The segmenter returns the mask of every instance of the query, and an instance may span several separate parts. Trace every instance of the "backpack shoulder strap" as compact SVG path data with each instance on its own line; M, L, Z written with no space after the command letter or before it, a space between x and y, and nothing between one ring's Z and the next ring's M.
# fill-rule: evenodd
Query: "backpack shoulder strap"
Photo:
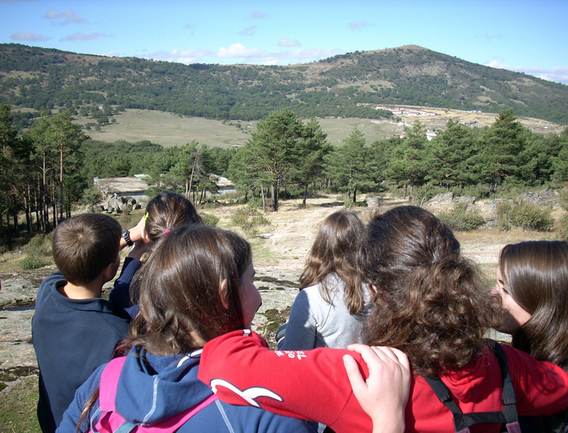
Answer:
M101 411L105 412L110 411L115 411L115 401L119 379L124 364L126 360L126 356L112 359L104 369L101 376L99 394L99 399Z
M90 427L93 433L112 431L116 433L129 433L137 426L126 421L116 412L115 405L116 396L120 375L126 359L126 355L111 360L103 370L100 381L99 390L99 407L91 417Z
M499 344L495 342L494 347L494 352L499 364L503 381L503 404L504 408L502 412L485 412L465 414L461 411L453 399L449 390L442 381L439 376L423 377L431 387L441 402L452 412L455 431L459 433L467 433L471 425L487 423L496 424L505 424L509 433L520 433L520 429L516 407L516 397L512 382L508 368L508 364L505 352Z
M517 403L516 396L512 382L508 366L508 361L504 350L499 343L494 342L494 351L499 363L503 380L503 404L504 408L503 413L508 432L513 433L519 433L521 432L516 405Z

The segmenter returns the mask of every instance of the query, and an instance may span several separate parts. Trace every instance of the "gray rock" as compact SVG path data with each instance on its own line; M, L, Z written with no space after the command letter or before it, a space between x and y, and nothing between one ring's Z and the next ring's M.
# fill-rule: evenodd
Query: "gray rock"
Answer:
M431 199L425 204L429 205L433 205L441 203L450 203L452 202L454 197L454 193L452 192L447 192L449 193L438 194Z
M382 200L381 201L381 197L375 196L377 197L369 197L366 199L367 205L370 208L375 208L379 207L380 204Z
M113 212L122 212L124 208L125 208L127 204L127 200L125 200L125 198L117 196L116 194L115 194L108 198L107 203L107 211L112 213Z
M559 199L559 195L558 191L549 188L544 190L536 191L532 191L521 194L517 197L517 202L523 202L533 204L537 206L553 206L558 204Z
M466 203L467 205L471 205L475 204L476 200L476 197L474 196L461 196L459 197L454 199L454 202L459 203Z
M494 199L489 201L486 205L486 211L492 213L496 212L497 208L497 207L500 203L507 202L513 204L513 200L509 199L505 199L499 198L498 199Z

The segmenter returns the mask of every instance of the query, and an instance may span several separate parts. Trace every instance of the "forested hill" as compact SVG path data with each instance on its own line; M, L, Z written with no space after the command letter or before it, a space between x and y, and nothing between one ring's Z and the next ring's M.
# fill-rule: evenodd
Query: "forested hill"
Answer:
M0 103L37 109L67 107L72 114L89 111L90 107L103 105L106 112L131 108L158 110L206 118L251 120L263 118L276 109L289 108L302 117L336 116L372 118L387 117L392 113L374 108L383 105L412 105L495 112L512 107L517 115L539 118L568 125L568 86L547 81L524 74L482 66L416 46L408 46L377 51L347 53L309 64L282 66L184 64L132 58L116 58L79 54L15 44L0 44Z

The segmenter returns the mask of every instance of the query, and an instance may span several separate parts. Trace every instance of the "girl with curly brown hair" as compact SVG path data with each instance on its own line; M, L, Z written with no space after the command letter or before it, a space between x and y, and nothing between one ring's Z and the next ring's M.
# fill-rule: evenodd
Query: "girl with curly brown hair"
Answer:
M360 266L364 280L374 289L373 302L375 308L368 320L367 344L393 346L407 354L415 373L405 414L406 432L455 432L453 414L438 398L425 376L438 376L447 388L450 402L465 414L503 411L503 381L500 362L492 350L493 344L483 339L484 331L500 322L503 313L499 298L484 291L476 266L461 256L459 244L450 230L430 212L417 207L406 206L395 208L374 218L367 227L360 256ZM342 374L344 350L323 348L299 352L270 351L262 338L250 332L235 331L210 341L204 348L203 359L208 361L198 375L205 383L213 385L220 399L235 404L246 404L235 390L264 389L271 391L272 398L257 397L253 402L276 413L292 415L326 424L336 432L371 431L371 424L354 397L349 383ZM568 374L558 366L536 360L522 351L503 345L495 350L506 353L509 381L516 395L516 409L520 415L548 415L568 408ZM469 432L500 432L502 422L491 422L470 426Z

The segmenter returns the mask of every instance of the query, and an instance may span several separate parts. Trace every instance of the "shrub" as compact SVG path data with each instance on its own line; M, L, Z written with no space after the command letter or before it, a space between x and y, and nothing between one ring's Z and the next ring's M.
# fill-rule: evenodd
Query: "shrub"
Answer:
M48 265L50 262L49 260L36 254L32 253L33 254L28 254L20 261L19 265L22 270L28 270L40 268Z
M504 202L497 205L497 212L498 228L502 230L507 230L513 227L521 228L526 230L545 231L550 231L553 227L554 223L554 219L551 215L551 211L543 209L531 204L522 203L516 203Z
M100 190L97 186L91 186L83 191L83 199L86 204L90 205L91 211L91 213L94 206L102 201L102 194Z
M267 218L259 213L256 209L254 205L244 208L238 209L232 219L232 223L237 226L241 228L244 232L250 235L256 235L258 231L258 227L265 225L270 225L271 221Z
M128 212L130 213L124 212L114 216L118 221L123 229L129 229L136 226L144 214L143 211Z
M560 193L559 204L562 209L566 211L568 211L568 191L567 189L563 189Z
M558 235L560 239L561 240L568 241L568 214L564 214L559 220Z
M475 230L481 226L484 222L483 217L476 211L467 210L467 203L458 203L451 211L442 213L437 217L453 231L470 231Z
M200 214L204 224L210 226L216 226L218 223L220 219L217 216L203 213Z
M21 260L19 265L24 270L36 269L50 264L52 260L51 256L52 252L52 234L48 235L38 235L33 237L23 248L25 255L24 259Z

